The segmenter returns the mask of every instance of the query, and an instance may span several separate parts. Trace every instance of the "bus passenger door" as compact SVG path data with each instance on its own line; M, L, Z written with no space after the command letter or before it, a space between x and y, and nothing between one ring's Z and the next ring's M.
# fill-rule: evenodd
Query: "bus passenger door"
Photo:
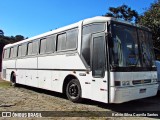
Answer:
M92 54L91 58L92 64L91 63L92 69L92 79L91 84L92 88L91 86L92 96L92 100L99 101L107 103L108 101L108 85L107 76L108 74L106 70L106 50L105 33L97 33L99 34L94 34L92 35L91 50L91 56Z

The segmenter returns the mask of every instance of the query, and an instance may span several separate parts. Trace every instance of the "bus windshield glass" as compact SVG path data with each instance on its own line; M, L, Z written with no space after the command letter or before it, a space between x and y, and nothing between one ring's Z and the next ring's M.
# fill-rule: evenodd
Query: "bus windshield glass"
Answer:
M152 34L149 32L142 30L138 30L138 35L140 43L140 48L142 56L141 55L142 59L143 66L147 67L150 66L150 67L154 65L155 65L154 60L154 54L152 40Z
M113 67L151 67L153 64L153 53L151 49L152 45L152 37L150 33L143 30L138 30L136 27L128 26L121 24L113 23L112 26L112 42L113 44L111 48L111 63Z

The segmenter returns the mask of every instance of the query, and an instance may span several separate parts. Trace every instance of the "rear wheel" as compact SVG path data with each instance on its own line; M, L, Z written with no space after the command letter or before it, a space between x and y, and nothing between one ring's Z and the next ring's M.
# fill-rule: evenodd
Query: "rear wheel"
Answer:
M11 86L16 87L16 77L15 73L12 73L11 78Z
M69 82L67 85L66 90L66 94L69 100L73 102L80 102L82 100L81 95L81 87L79 81L77 79L73 79L70 81Z

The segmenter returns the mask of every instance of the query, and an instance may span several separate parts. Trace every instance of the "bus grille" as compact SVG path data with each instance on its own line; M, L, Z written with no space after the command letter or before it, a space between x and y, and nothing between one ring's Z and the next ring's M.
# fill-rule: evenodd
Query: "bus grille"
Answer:
M137 85L142 84L151 83L151 79L148 79L144 80L133 80L132 83L133 85Z

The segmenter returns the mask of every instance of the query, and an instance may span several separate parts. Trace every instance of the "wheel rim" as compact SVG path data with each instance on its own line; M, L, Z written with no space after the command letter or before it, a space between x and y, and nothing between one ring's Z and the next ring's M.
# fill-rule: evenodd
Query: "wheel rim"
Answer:
M78 91L78 87L77 84L76 84L72 82L73 83L70 83L68 88L68 92L71 98L74 99L79 95Z

